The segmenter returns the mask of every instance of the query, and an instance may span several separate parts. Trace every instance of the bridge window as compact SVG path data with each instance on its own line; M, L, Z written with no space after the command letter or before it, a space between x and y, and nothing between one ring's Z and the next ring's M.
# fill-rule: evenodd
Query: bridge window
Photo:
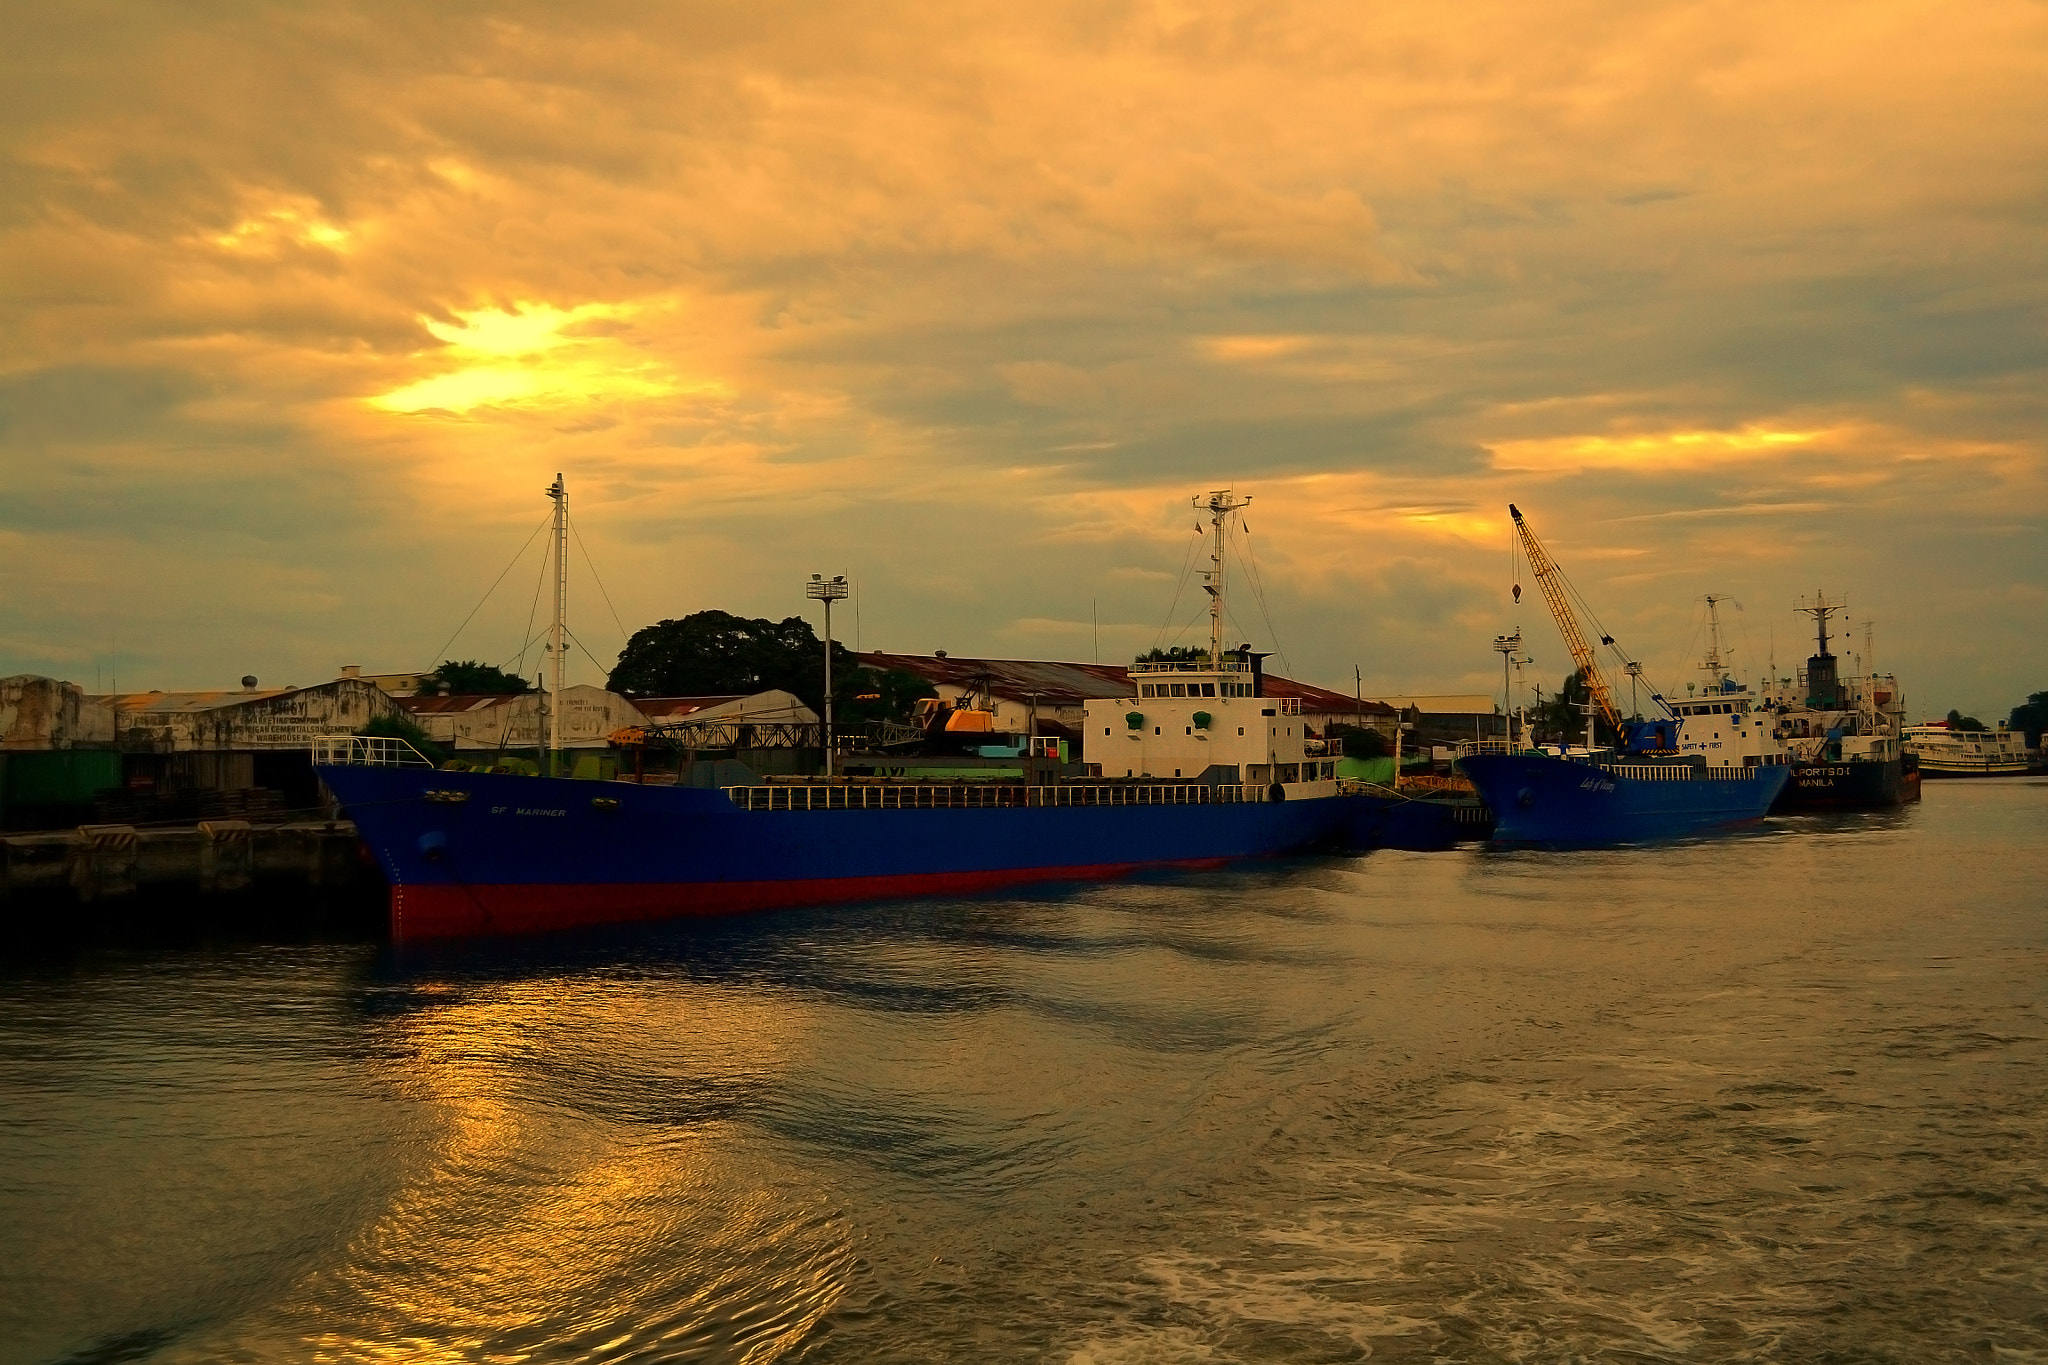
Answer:
M1205 683L1201 685L1201 696L1212 698L1217 695L1215 683Z

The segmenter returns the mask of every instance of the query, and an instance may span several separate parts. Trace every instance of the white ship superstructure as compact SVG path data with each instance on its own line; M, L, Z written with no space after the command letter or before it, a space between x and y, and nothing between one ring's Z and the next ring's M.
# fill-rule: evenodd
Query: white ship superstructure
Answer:
M1086 703L1087 753L1104 778L1197 779L1220 784L1282 784L1287 799L1304 799L1336 794L1335 757L1311 752L1298 697L1263 697L1262 673L1249 649L1226 651L1223 646L1225 528L1229 517L1245 504L1226 490L1195 501L1210 516L1212 535L1210 566L1203 576L1210 603L1211 630L1208 654L1186 659L1136 662L1130 669L1134 695Z
M1674 746L1680 757L1701 759L1710 767L1749 767L1779 765L1789 761L1783 732L1769 702L1727 671L1721 640L1718 607L1723 598L1711 594L1705 598L1708 612L1708 645L1700 667L1708 678L1697 694L1679 702L1659 698L1676 723Z

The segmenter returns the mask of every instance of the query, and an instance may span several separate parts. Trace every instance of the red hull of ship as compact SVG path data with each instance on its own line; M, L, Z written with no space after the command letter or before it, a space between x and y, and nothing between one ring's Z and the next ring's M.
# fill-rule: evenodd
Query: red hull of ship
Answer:
M391 892L391 922L394 939L409 940L557 931L688 917L728 915L815 905L901 898L975 894L1035 882L1110 880L1150 867L1197 870L1223 866L1229 859L1209 858L1158 864L1112 864L829 879L683 884L513 885L400 885Z

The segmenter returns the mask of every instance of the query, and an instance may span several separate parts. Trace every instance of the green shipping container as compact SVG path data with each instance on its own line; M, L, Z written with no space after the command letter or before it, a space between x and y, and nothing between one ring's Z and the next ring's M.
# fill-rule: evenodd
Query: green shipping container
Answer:
M0 810L23 806L89 806L95 793L122 786L122 760L119 752L108 750L10 751L0 761Z
M1383 785L1391 785L1394 778L1394 760L1390 755L1377 758L1345 757L1339 760L1336 771L1338 777Z

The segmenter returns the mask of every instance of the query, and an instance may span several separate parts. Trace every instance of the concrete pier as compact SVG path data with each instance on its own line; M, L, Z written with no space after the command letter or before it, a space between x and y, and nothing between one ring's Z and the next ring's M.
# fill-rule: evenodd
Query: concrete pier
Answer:
M122 825L85 825L74 830L0 835L0 915L14 921L29 902L98 905L164 891L178 897L217 896L263 888L369 893L383 884L375 868L361 861L354 825L343 820L256 825L244 820L211 820L189 827L157 828Z

